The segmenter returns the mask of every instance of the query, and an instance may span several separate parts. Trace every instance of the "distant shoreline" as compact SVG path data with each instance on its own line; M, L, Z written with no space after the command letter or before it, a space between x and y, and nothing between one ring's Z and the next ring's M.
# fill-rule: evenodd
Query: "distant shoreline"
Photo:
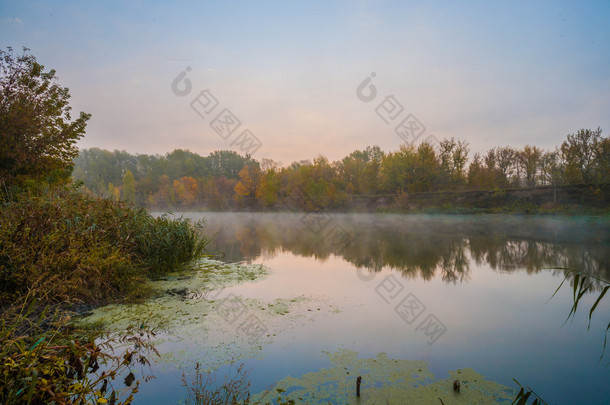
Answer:
M173 206L147 205L147 209L152 212L178 211L183 212L274 212L282 213L299 212L340 213L393 213L416 214L510 214L533 215L565 215L570 216L587 215L604 216L610 214L610 183L590 185L541 186L537 187L485 190L441 191L409 193L405 192L400 194L372 196L349 196L344 203L329 207L319 207L309 210L298 209L297 204L283 203L271 208L263 208L259 206L241 207L231 206L221 209L203 203L196 206Z

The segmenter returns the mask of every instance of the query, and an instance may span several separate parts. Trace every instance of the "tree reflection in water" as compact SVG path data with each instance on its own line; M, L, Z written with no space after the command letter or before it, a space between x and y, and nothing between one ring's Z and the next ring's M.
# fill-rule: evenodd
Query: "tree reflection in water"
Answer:
M468 282L472 262L478 267L486 265L494 270L507 272L524 271L531 273L547 271L563 274L563 270L544 270L550 267L563 267L584 272L610 281L610 221L597 218L572 218L501 216L439 216L379 214L320 214L326 226L317 233L308 228L303 220L303 214L274 214L216 213L204 215L208 223L206 231L215 235L212 249L223 252L228 261L248 261L268 258L282 252L324 260L332 255L338 256L358 267L375 273L385 267L397 270L404 278L420 278L427 280L439 275L446 283ZM348 243L330 238L326 227L340 227L349 237Z

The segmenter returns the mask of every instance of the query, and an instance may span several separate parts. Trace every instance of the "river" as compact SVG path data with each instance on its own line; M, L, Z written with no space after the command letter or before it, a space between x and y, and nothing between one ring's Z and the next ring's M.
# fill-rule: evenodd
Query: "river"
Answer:
M163 356L151 366L155 379L143 385L134 403L178 403L187 395L181 381L183 373L191 374L196 361L216 372L219 380L231 361L250 369L251 392L261 392L290 375L300 381L277 385L306 403L395 403L399 386L423 387L436 383L433 396L444 397L445 403L461 403L469 391L483 390L476 379L497 383L499 396L514 397L515 380L532 388L550 404L603 404L610 400L610 346L602 356L605 329L610 317L609 297L601 302L588 329L588 314L604 283L593 284L593 292L585 295L573 320L565 322L572 304L571 279L550 299L567 272L553 267L577 269L610 281L610 221L597 218L501 216L436 216L381 214L183 213L189 218L206 220L205 233L214 237L207 250L213 256L198 269L209 268L220 263L238 263L242 266L229 265L213 279L205 272L203 278L170 277L160 281L183 293L161 297L167 320L160 328L157 347ZM423 374L411 382L380 373L395 366L404 371L414 366ZM354 395L356 375L363 375L361 402ZM462 376L462 393L454 394L448 383ZM154 303L135 312L155 319ZM312 381L318 381L316 397L311 396ZM230 271L243 272L243 277L231 278ZM328 372L340 369L345 372L340 377ZM129 318L130 312L123 307L121 313ZM330 383L331 390L318 389ZM118 329L121 322L110 321ZM441 403L429 396L431 403Z

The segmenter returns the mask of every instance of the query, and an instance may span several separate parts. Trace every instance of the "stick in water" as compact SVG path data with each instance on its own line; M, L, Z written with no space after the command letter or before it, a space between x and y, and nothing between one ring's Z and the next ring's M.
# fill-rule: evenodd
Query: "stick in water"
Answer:
M362 377L360 376L358 376L356 382L356 394L359 398L360 394L360 386L362 381Z

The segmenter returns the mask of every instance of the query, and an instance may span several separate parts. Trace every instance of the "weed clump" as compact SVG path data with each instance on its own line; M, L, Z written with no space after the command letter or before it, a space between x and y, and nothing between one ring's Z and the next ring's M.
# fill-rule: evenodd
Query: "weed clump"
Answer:
M27 298L27 303L18 308L14 306L4 312L0 322L0 404L86 404L90 403L121 404L130 404L139 388L140 380L147 381L151 378L149 356L157 352L150 343L151 331L127 331L121 336L107 337L88 331L78 330L69 326L69 316L62 308L46 306L42 311L38 302ZM141 377L135 380L134 370Z
M56 190L45 195L36 196L19 194L0 206L0 306L4 307L17 301L26 294L45 303L98 304L122 298L137 298L146 294L145 281L147 277L159 276L201 255L207 242L200 233L201 223L192 223L185 218L172 219L167 216L154 218L143 209L132 208L124 202L93 198L65 190Z
M201 232L202 223L191 223L188 219L165 216L155 218L142 209L136 209L123 202L89 197L66 188L56 188L51 190L7 193L0 196L0 403L59 404L107 403L114 404L130 403L140 384L131 370L136 366L149 366L147 355L156 351L148 342L151 330L126 331L119 336L103 337L100 331L75 329L69 322L73 310L109 302L143 298L148 292L146 280L173 271L178 267L202 255L207 242Z

